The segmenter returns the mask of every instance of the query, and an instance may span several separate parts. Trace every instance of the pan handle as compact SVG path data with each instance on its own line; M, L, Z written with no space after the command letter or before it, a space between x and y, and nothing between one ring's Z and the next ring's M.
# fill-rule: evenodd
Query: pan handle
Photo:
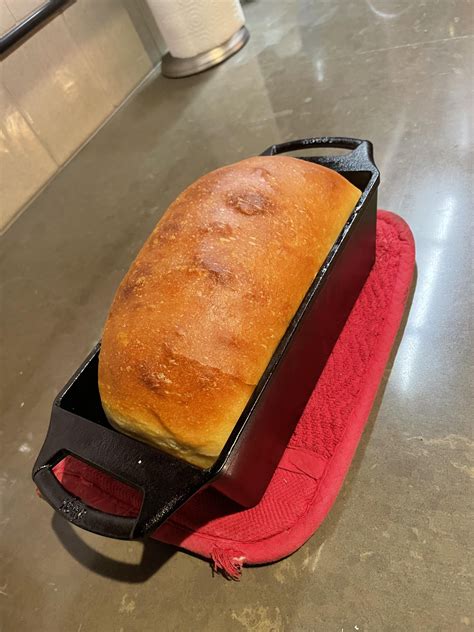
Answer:
M61 484L53 473L52 468L46 466L38 470L33 478L41 493L53 508L71 523L100 535L122 539L130 539L134 533L138 518L108 514L85 504L78 498L69 493Z
M131 539L140 538L153 531L188 499L211 480L212 476L209 470L203 470L120 433L109 427L87 420L54 404L48 433L33 470L33 479L44 499L61 515L70 522L86 530L105 536L120 539ZM54 474L53 469L67 454L75 457L126 484L142 491L142 503L137 517L119 516L103 512L87 505L63 487Z
M369 142L359 139L344 137L310 137L312 138L299 139L293 140L278 144L275 144L266 149L262 154L271 156L282 153L316 147L323 148L331 147L345 149L356 150L361 144Z
M344 171L370 171L374 180L379 180L379 172L374 162L373 153L373 147L370 141L360 139L345 137L310 137L312 138L299 139L273 145L266 149L261 155L266 156L273 156L293 151L314 148L326 148L349 149L350 153L337 156L323 156L311 157L310 160L329 167Z

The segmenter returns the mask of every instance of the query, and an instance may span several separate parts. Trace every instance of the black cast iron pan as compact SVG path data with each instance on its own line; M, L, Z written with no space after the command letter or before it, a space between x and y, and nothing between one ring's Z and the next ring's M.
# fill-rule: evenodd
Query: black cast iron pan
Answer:
M362 191L360 199L295 315L254 392L215 464L209 470L203 470L120 433L110 426L101 407L97 379L100 344L96 346L54 401L48 434L33 469L33 479L43 497L62 515L73 524L101 535L122 539L135 539L151 533L195 493L211 485L243 506L253 506L260 500L288 443L298 420L374 262L375 252L375 230L379 173L373 161L371 143L357 139L325 137L297 140L270 147L262 154L270 156L303 149L328 147L349 149L349 153L336 156L300 156L305 160L324 165L338 171ZM142 491L142 503L138 517L117 516L102 512L85 504L66 490L55 477L53 469L66 455L72 455Z

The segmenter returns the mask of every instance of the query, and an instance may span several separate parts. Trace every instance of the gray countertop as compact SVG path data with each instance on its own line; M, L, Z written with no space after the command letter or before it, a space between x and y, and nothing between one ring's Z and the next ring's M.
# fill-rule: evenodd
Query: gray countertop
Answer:
M184 80L152 79L130 100L24 212L2 239L2 417L0 606L4 632L34 629L67 632L174 630L239 631L451 631L472 629L469 541L472 537L472 439L473 399L471 240L472 228L472 5L464 0L394 1L271 2L263 0L245 4L251 41L237 56L210 72ZM400 213L411 225L417 244L417 284L406 327L344 487L324 525L298 553L275 565L246 569L239 584L212 575L207 563L156 542L117 542L78 531L52 515L52 510L37 498L29 475L46 430L53 397L97 340L114 291L134 255L171 200L189 183L208 170L259 152L272 143L312 135L343 135L372 139L381 175L380 206Z

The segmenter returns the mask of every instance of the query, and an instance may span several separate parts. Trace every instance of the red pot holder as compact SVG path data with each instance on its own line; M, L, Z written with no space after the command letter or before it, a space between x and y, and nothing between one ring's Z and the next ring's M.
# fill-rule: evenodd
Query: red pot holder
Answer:
M293 553L315 532L329 511L342 485L368 417L402 318L414 271L415 249L413 237L407 224L395 214L379 210L377 218L377 240L375 265L351 313L263 498L257 506L245 510L211 488L198 493L154 533L153 537L212 560L215 568L234 580L240 576L242 566L272 562ZM55 467L56 476L68 490L88 504L110 513L137 515L141 496L129 487L72 457L68 457Z

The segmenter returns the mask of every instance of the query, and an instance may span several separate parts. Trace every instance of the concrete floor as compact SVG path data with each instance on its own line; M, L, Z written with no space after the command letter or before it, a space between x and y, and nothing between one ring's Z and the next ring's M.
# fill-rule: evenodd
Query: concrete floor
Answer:
M469 278L472 205L472 4L465 0L337 0L294 2L256 0L245 5L252 40L241 53L216 70L179 82L156 77L133 98L30 206L3 238L1 268L4 290L2 312L2 413L0 606L3 632L34 630L53 632L217 631L452 631L473 629L469 544L472 534L472 383L472 284ZM274 142L310 135L346 135L372 139L381 173L380 205L400 213L409 221L417 241L418 283L404 334L344 488L326 522L302 550L278 564L245 570L240 584L212 576L207 563L156 542L130 543L109 540L72 529L36 497L29 473L46 431L53 397L98 338L114 290L142 242L169 203L189 182L208 170L259 152ZM318 563L302 564L310 556Z

